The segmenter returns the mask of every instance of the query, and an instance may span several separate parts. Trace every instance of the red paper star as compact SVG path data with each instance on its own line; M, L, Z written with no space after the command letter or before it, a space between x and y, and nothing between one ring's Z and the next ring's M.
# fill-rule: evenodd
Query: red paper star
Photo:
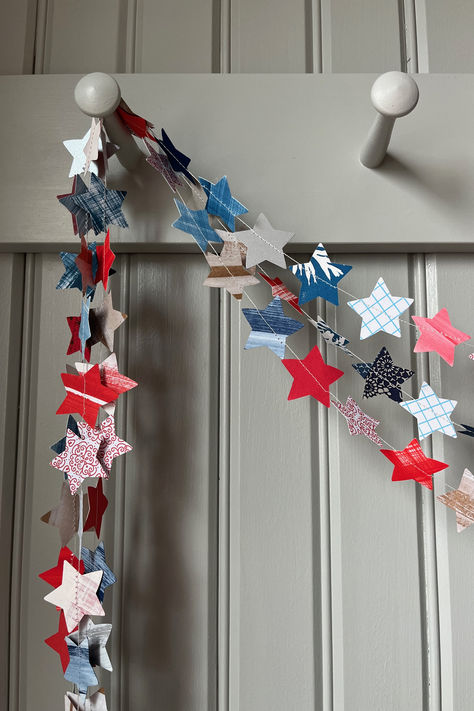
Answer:
M132 134L133 134L142 139L146 137L156 142L155 136L147 129L153 128L153 124L138 115L131 110L126 103L122 100L116 110L119 115Z
M303 360L297 359L282 359L282 362L294 379L288 398L290 400L310 395L328 407L330 406L330 397L329 388L330 384L341 378L344 372L325 363L317 346L314 346L310 352Z
M69 355L77 352L81 352L81 343L79 335L79 331L81 320L81 316L67 316L67 322L71 332L71 337L69 345L66 353ZM91 351L90 345L86 345L91 341L87 340L85 349L84 357L89 363L90 359Z
M92 274L92 263L93 253L89 248L86 240L84 236L81 236L81 251L75 260L76 265L81 273L82 279L82 288L83 294L85 294L88 286L94 289L95 283Z
M108 280L110 269L115 259L115 255L110 248L110 231L108 228L106 237L103 245L97 244L96 251L98 262L98 266L95 280L95 284L102 280L105 291L107 288Z
M80 566L78 559L68 547L62 547L59 554L58 561L56 566L40 574L38 576L50 585L55 588L59 586L62 581L64 560L66 560L77 570L79 565L79 570L82 575L84 572L84 563L81 559Z
M383 443L375 431L376 428L380 422L363 412L354 400L349 395L345 404L336 400L332 401L333 405L343 414L347 421L349 431L351 435L362 434L379 446Z
M96 488L92 486L88 487L89 509L88 515L84 525L84 531L87 531L95 529L97 537L100 538L100 534L102 518L108 504L108 500L103 493L103 482L100 478Z
M75 375L66 373L61 373L61 378L66 389L67 393L66 397L55 414L69 414L76 413L81 414L83 418L91 427L95 427L98 413L100 407L117 399L119 393L101 384L99 367L96 363L87 373Z
M59 626L58 630L55 634L44 640L46 644L59 654L63 671L65 672L70 662L70 658L65 638L69 633L67 627L63 611L61 610L59 621ZM75 629L77 630L77 625Z
M394 464L394 468L392 476L392 481L400 481L412 479L416 481L430 489L433 489L432 478L433 474L447 468L449 465L440 461L427 457L423 452L417 439L415 438L403 450L399 451L380 449L381 453L385 456Z
M301 309L298 304L298 296L292 293L283 283L279 278L272 279L264 274L259 272L259 274L267 283L271 285L272 289L272 296L274 297L279 296L283 300L287 301L290 305L300 313L303 313Z
M456 346L470 339L469 335L453 327L450 321L447 309L443 307L433 318L429 318L414 316L412 317L420 331L420 335L413 352L426 352L435 351L451 366L453 366L454 360L454 352Z

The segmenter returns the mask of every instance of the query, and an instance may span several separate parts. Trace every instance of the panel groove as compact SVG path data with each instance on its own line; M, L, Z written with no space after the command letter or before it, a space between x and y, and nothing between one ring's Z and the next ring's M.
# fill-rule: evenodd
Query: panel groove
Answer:
M46 37L47 29L47 23L49 8L49 4L48 0L38 0L37 4L34 37L34 54L32 72L34 74L44 74L45 58Z
M416 486L417 514L417 527L419 558L421 621L422 645L423 655L422 666L424 686L423 701L423 711L441 711L441 682L437 571L437 559L434 512L435 500L433 492L422 486ZM429 293L427 289L426 264L426 255L415 255L409 264L413 288L413 293L418 313L427 314ZM412 354L412 368L416 373L416 394L424 381L430 382L430 371L428 353ZM433 442L429 440L422 443L426 456L433 457ZM411 329L412 351L416 333L415 329ZM413 427L415 437L417 432L416 420L414 418Z
M321 11L321 0L307 0L306 10L307 54L307 67L306 71L309 73L322 73L322 34Z
M417 35L416 17L415 0L400 0L400 12L403 19L403 25L401 21L401 46L402 52L401 61L401 65L407 73L414 74L418 72L418 58Z

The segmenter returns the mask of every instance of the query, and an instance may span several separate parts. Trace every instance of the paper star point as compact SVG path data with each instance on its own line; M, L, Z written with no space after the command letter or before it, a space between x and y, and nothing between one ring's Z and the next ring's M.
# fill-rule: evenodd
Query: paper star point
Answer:
M405 297L392 296L389 291L384 279L380 276L371 294L365 298L349 301L348 304L352 309L362 317L360 339L363 340L371 336L380 331L399 337L401 336L399 317L403 313L408 309L413 300Z
M63 609L68 632L72 631L84 615L96 615L103 616L105 613L98 599L96 592L101 582L102 572L96 571L82 575L65 560L63 570L63 578L60 586L45 596L44 600Z
M351 355L351 351L347 347L350 341L346 338L335 331L319 316L318 316L317 320L309 319L310 323L318 330L325 342L339 348L350 355Z
M168 158L171 166L174 171L181 174L185 175L192 183L196 182L193 176L187 169L187 168L191 161L189 157L179 151L173 144L171 140L166 133L164 129L162 129L162 139L157 142Z
M70 659L69 654L68 647L66 643L66 636L68 635L68 631L63 611L60 611L58 632L44 640L49 647L58 653L64 674L69 664Z
M474 523L474 477L470 470L466 468L463 473L458 489L450 491L437 497L438 500L450 508L456 511L457 532L459 533L463 531Z
M301 286L298 303L302 305L312 300L318 296L336 305L339 303L338 296L338 283L352 268L352 266L333 263L330 259L323 244L319 243L313 253L309 262L296 264L289 267L289 270L301 281Z
M245 287L259 283L252 273L243 266L241 244L229 240L225 242L220 255L208 253L204 254L210 268L209 274L203 284L212 288L224 288L237 299L241 299Z
M232 196L226 176L224 176L215 184L203 178L198 179L207 197L206 209L207 213L221 218L233 232L235 229L235 217L248 212L247 208Z
M86 573L97 571L102 571L103 574L100 585L97 591L97 595L100 601L102 602L104 598L105 589L116 582L116 577L106 563L104 545L101 541L94 552L85 547L84 546L81 550Z
M294 379L288 398L290 400L310 395L328 407L330 406L330 399L329 386L334 382L343 376L344 372L336 368L325 363L317 346L315 346L304 359L283 359L282 362Z
M433 488L432 475L448 467L448 464L428 457L424 454L416 437L402 451L380 449L381 452L394 466L392 477L392 481L400 481L412 479L430 489Z
M101 526L103 516L108 505L108 501L103 492L103 481L100 477L96 487L90 486L88 488L88 493L89 509L87 518L84 524L84 531L87 531L95 529L97 537L100 537Z
M56 588L61 584L63 573L64 561L67 561L71 566L82 574L84 573L84 561L80 562L70 549L66 546L63 546L60 551L57 564L52 568L39 574L39 577L53 587Z
M455 328L451 323L447 309L443 308L432 318L428 318L416 316L411 317L419 329L420 334L414 349L415 353L435 351L452 367L454 362L455 347L460 344L470 339L469 335Z
M423 382L418 398L410 401L400 402L400 406L412 414L418 420L418 430L420 439L424 439L436 431L441 431L442 433L452 437L457 437L456 431L452 422L450 416L458 401L439 398L428 383Z
M286 340L288 336L303 328L303 323L285 316L282 306L281 301L279 297L275 297L269 305L263 310L244 308L242 312L250 325L252 330L243 349L250 349L262 346L266 346L276 354L279 358L284 358Z
M100 305L90 310L89 315L89 320L91 332L91 345L100 342L104 344L110 351L113 351L114 343L114 331L126 320L127 315L113 308L112 299L112 295L108 291Z
M172 227L176 228L187 233L191 234L203 252L206 252L208 243L221 243L222 239L216 231L210 227L208 214L206 210L192 210L180 201L175 198L175 203L180 213L180 217L176 221L172 223Z
M362 434L377 445L381 445L382 441L375 431L380 422L363 412L354 400L349 395L345 404L337 400L332 400L333 405L341 412L346 419L349 431L351 435L355 435Z
M300 313L303 313L298 304L298 297L285 286L280 278L272 278L263 273L259 272L259 275L272 287L272 296L274 297L279 296L283 300L287 301L294 309Z
M58 528L62 546L66 546L75 533L78 531L79 521L79 509L73 495L71 494L67 480L62 483L60 500L58 506L42 516L41 521Z

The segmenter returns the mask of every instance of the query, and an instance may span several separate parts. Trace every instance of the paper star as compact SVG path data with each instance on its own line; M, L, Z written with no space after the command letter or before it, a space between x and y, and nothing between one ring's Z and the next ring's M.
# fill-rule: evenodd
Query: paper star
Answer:
M209 274L203 284L210 287L224 288L237 299L241 299L244 288L260 282L247 270L243 266L241 249L238 243L234 242L226 241L220 255L207 253L205 254L205 258L210 268Z
M113 459L132 450L132 446L117 436L115 432L115 421L113 416L109 416L101 423L100 427L94 429L85 423L78 423L78 427L82 436L92 441L98 441L97 459L108 475L111 469Z
M52 568L39 574L39 577L50 585L55 588L61 584L63 572L64 561L68 561L71 566L82 574L84 573L84 562L81 560L80 564L78 559L68 547L64 546L60 551L57 564Z
M81 252L75 256L75 264L79 272L81 281L80 288L85 295L88 289L95 291L95 281L93 277L93 256L95 255L96 247L96 242L89 246L84 236L81 239Z
M82 298L81 313L81 317L78 334L81 346L81 353L85 356L86 347L86 343L89 339L91 335L91 331L89 321L90 297Z
M171 166L175 172L179 172L186 176L190 181L194 183L195 179L191 173L187 169L191 159L177 149L173 144L167 135L164 129L162 129L162 139L157 141L158 143L168 158Z
M40 521L59 528L60 538L62 546L66 546L74 534L78 531L79 521L79 509L73 495L71 493L67 481L63 481L60 499L58 506L42 516Z
M400 386L407 380L414 375L414 371L398 367L394 364L390 355L386 347L382 348L372 363L358 363L351 366L366 380L362 397L370 398L382 394L386 395L391 399L399 403L403 400Z
M343 375L344 372L325 363L317 346L315 346L304 359L283 359L282 362L285 367L290 373L294 379L288 398L290 400L310 395L328 407L330 406L330 399L329 386Z
M322 243L319 243L313 253L309 262L296 264L289 267L289 269L301 282L301 287L299 295L299 304L302 305L312 300L318 296L338 306L338 289L337 284L352 268L352 266L332 263Z
M85 438L77 437L72 431L68 430L66 436L66 447L63 453L54 458L51 462L51 466L58 469L63 472L68 474L68 482L72 494L75 494L82 484L83 480L89 478L93 478L108 477L108 472L101 464L97 457L99 442L91 438Z
M303 324L297 320L286 317L284 314L280 298L276 296L269 305L263 310L244 308L242 312L250 325L252 330L243 349L249 349L262 346L266 346L275 353L278 357L283 358L285 351L286 340L288 336L303 328Z
M88 172L92 161L97 161L99 156L99 143L101 139L101 135L103 124L102 118L92 117L91 122L91 127L89 133L89 139L84 147L85 163L82 172Z
M122 100L116 110L122 120L129 129L131 133L142 139L148 138L156 142L156 140L151 129L154 127L152 123L132 111L122 98Z
M160 173L166 181L173 192L176 192L176 188L182 186L182 184L178 177L173 170L168 157L157 152L153 146L146 141L145 144L150 154L146 157L146 161L156 170Z
M69 664L64 675L66 679L77 686L80 694L86 695L88 687L98 684L97 678L93 670L89 660L89 641L87 637L77 642L71 636L65 637L70 659Z
M321 334L326 343L331 344L339 348L345 352L351 355L351 351L346 347L350 341L346 338L335 331L318 315L317 321L310 319L309 320Z
M267 261L282 267L286 268L285 256L282 249L294 235L294 233L274 229L269 221L263 213L260 213L255 223L253 228L235 233L237 239L244 244L248 248L246 264L246 268L254 266L263 261Z
M110 292L105 295L101 304L97 307L90 310L89 317L91 332L91 344L101 342L111 351L113 351L114 343L114 332L126 319L127 315L113 308L112 301L112 296Z
M66 624L68 632L72 631L84 615L96 615L103 616L105 613L98 599L96 592L101 582L102 572L96 571L82 575L77 572L66 560L64 564L62 582L60 586L45 596L44 600L64 610Z
M85 235L91 227L88 213L82 208L77 205L74 200L74 196L83 194L88 190L87 186L79 175L75 175L73 181L72 189L71 193L67 194L58 195L57 198L61 204L65 206L71 214L74 234L78 234L80 236Z
M77 352L81 352L86 360L90 362L90 354L91 342L86 342L85 347L83 351L80 335L80 332L82 316L71 316L66 319L71 333L71 337L66 354L69 355Z
M461 532L474 523L474 475L466 468L462 476L458 489L446 493L437 497L437 499L456 512L457 532Z
M420 335L413 352L428 352L435 351L451 366L453 366L455 347L461 343L469 340L470 336L452 326L447 309L443 308L432 318L428 318L416 316L411 317L420 330Z
M105 558L105 551L103 542L101 541L94 552L84 547L81 550L86 572L101 571L104 573L97 593L98 599L103 602L105 589L116 582L116 578L110 568L107 566Z
M78 695L68 691L65 697L65 711L107 711L106 699L104 689L100 689L87 699L86 699L84 703L80 699Z
M60 278L56 286L56 289L65 289L76 288L82 292L82 277L79 269L76 264L76 259L78 255L76 253L60 252L60 256L65 270L64 274Z
M117 399L118 395L115 391L110 388L103 386L100 381L100 372L97 363L87 373L75 375L64 373L60 375L67 392L67 396L55 414L64 414L77 413L83 416L83 418L91 427L95 427L98 412L100 407Z
M391 461L394 466L392 477L392 481L400 481L413 479L429 489L433 488L432 478L433 474L447 468L449 465L440 461L426 457L418 443L417 439L413 439L402 451L380 449L381 453Z
M389 291L384 280L381 276L377 282L370 296L352 301L348 301L348 305L362 317L360 337L361 340L371 336L380 331L399 337L401 336L399 317L410 305L413 301L413 299L402 297L392 296Z
M57 442L50 447L55 453L60 454L65 450L66 444L66 435ZM66 430L69 429L73 431L77 436L80 436L79 429L78 429L76 420L70 415L68 418Z
M120 373L118 370L116 354L112 353L111 355L99 364L101 384L115 391L118 395L131 389L137 386L137 382ZM93 365L76 361L75 365L77 372L84 373L91 369ZM115 402L104 404L103 409L109 414L114 414L115 408Z
M289 290L283 283L280 278L272 278L268 276L263 273L259 272L259 274L272 288L272 296L274 297L279 296L283 300L287 301L292 307L300 313L303 313L301 309L298 304L298 297Z
M459 430L460 434L469 435L467 436L474 437L474 427L464 424L461 423L461 425L464 429L465 427L464 431Z
M73 202L83 209L89 214L95 234L106 231L107 224L115 224L124 228L128 226L121 208L122 204L127 192L109 189L105 185L96 175L92 174L90 187L87 191L79 195L75 194L72 198Z
M203 178L198 179L203 188L207 197L206 209L207 213L221 218L233 232L235 229L235 216L247 213L247 208L232 196L228 183L227 177L225 175L215 184Z
M351 435L355 435L362 434L377 445L381 445L382 441L374 430L381 423L363 412L352 398L348 396L345 404L333 399L332 404L340 411L346 419L349 431Z
M111 266L114 261L116 256L110 248L110 230L107 230L107 234L103 245L97 244L96 251L98 262L98 269L94 279L95 283L102 281L105 290L107 290L108 280L111 270Z
M99 137L98 142L99 153L96 160L92 161L86 170L86 160L85 149L90 137L90 128L82 139L74 139L63 141L63 144L73 158L69 174L69 177L77 176L81 173L87 171L95 175L99 175L99 167L97 163L100 162L101 156L103 152L103 146L102 141ZM111 156L116 152L117 148L114 144L106 143L106 153L107 157Z
M57 632L44 640L48 646L59 654L63 672L65 672L69 664L70 659L69 654L68 647L66 643L66 638L68 631L63 611L61 610L59 618L59 627Z
M108 500L103 493L103 483L102 478L100 478L96 487L90 486L88 488L89 512L86 520L84 524L84 531L87 531L95 529L97 537L99 538L100 534L103 515L108 505Z
M209 242L221 243L223 239L210 227L208 213L204 210L191 210L179 200L175 199L175 203L180 213L180 217L176 221L172 223L172 227L174 227L192 235L204 253Z
M81 638L87 638L89 645L89 660L92 667L99 666L111 672L113 671L111 663L106 649L106 645L112 629L112 624L103 624L95 625L89 617L85 616L79 624L79 629L77 633L71 633L70 638L77 644Z
M418 398L410 401L400 403L400 406L412 414L418 420L418 426L419 438L423 439L437 431L452 437L457 437L455 429L449 416L452 412L458 401L439 398L428 383L423 382Z

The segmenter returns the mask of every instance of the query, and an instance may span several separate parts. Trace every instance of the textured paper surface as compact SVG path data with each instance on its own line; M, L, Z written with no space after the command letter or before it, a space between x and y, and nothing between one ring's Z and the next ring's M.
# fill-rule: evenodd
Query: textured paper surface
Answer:
M108 471L101 464L97 456L100 442L98 438L89 437L81 431L82 437L78 437L69 429L66 435L66 446L65 450L51 461L51 466L60 470L68 475L68 483L72 494L76 493L85 479L90 478L108 477ZM82 423L78 423L80 429Z
M400 403L400 406L406 410L416 418L418 422L419 439L424 439L434 432L439 431L451 437L457 437L457 433L451 420L450 416L458 401L447 399L439 398L428 383L423 381L418 398L410 401Z
M103 481L100 477L96 486L88 486L89 511L84 526L84 531L95 530L98 538L100 537L101 526L103 516L108 505L108 501L103 492Z
M424 454L417 440L415 438L401 451L383 449L379 450L394 466L392 477L392 481L400 481L412 479L430 489L433 489L432 475L448 467L448 464L428 457Z
M64 481L62 484L60 499L58 506L42 516L41 521L58 528L62 547L66 546L75 533L78 531L79 519L79 508L73 496L70 491L68 482Z
M453 366L456 346L470 339L469 335L453 327L451 323L447 309L443 308L432 318L428 318L416 316L412 317L420 332L420 334L414 349L414 353L425 352L436 352L451 366Z
M336 368L325 363L317 346L315 345L308 355L303 359L283 359L282 362L294 379L288 398L290 400L310 395L328 407L330 406L330 399L329 386L338 379L343 376L344 372Z
M355 312L361 316L362 320L360 336L361 340L368 338L378 332L382 331L400 338L401 334L399 316L408 309L413 300L405 297L392 296L389 291L384 279L380 276L370 296L360 299L349 301L347 305L351 307Z
M294 235L294 233L284 231L273 228L270 222L263 213L260 213L252 229L243 230L235 233L235 237L247 247L246 269L250 268L264 261L270 262L286 269L286 262L283 248Z
M339 303L338 294L338 283L352 268L352 266L333 263L330 259L322 243L319 243L313 253L309 262L296 264L289 267L289 270L298 278L301 283L301 287L299 295L299 304L302 305L314 299L318 296L336 305Z
M72 414L76 413L80 414L83 418L91 427L95 426L99 409L102 406L117 399L118 393L110 388L106 387L101 384L99 367L96 363L87 373L75 375L67 373L62 373L61 378L67 393L66 397L55 414Z
M242 312L252 329L245 346L244 349L249 349L262 346L266 346L276 354L279 358L284 358L286 340L288 336L303 328L304 324L296 320L285 316L281 302L280 297L276 297L262 310L257 309L243 308Z
M352 364L352 366L365 380L365 384L363 393L363 397L369 398L379 395L384 394L396 402L400 403L403 399L402 394L401 387L403 383L414 375L414 371L400 367L394 364L392 359L386 347L382 347L378 354L373 362Z
M381 422L364 413L354 400L348 395L345 405L334 399L332 403L343 415L346 419L349 431L351 435L355 435L362 434L379 446L383 443L375 431L375 429Z
M213 228L209 225L209 216L206 210L192 210L179 200L175 199L175 204L181 216L172 223L172 227L191 234L199 246L201 250L205 253L209 242L214 243L221 243L222 239Z
M456 511L457 532L460 533L474 523L474 477L470 470L466 468L462 476L458 489L450 491L436 498L450 508Z
M123 201L127 193L123 191L108 189L99 177L93 174L91 176L91 183L87 191L80 194L75 194L71 198L76 205L84 210L88 213L91 225L96 235L102 232L106 232L107 225L112 224L125 228L129 226L121 210Z
M68 632L72 631L84 615L106 615L96 593L101 581L102 575L101 570L81 575L65 560L63 571L63 578L60 586L45 596L44 600L63 609Z
M233 231L235 230L235 217L248 212L247 208L232 196L226 175L225 175L215 184L205 179L200 177L199 181L207 197L206 208L207 213L221 218L229 228Z
M303 313L298 304L298 297L285 286L280 278L272 278L263 273L259 272L259 274L272 288L272 296L275 297L277 296L286 301L299 313Z
M238 243L230 241L225 241L220 255L208 253L204 255L210 268L209 275L203 283L207 287L224 288L237 299L241 299L245 287L260 283L243 265L241 248Z

